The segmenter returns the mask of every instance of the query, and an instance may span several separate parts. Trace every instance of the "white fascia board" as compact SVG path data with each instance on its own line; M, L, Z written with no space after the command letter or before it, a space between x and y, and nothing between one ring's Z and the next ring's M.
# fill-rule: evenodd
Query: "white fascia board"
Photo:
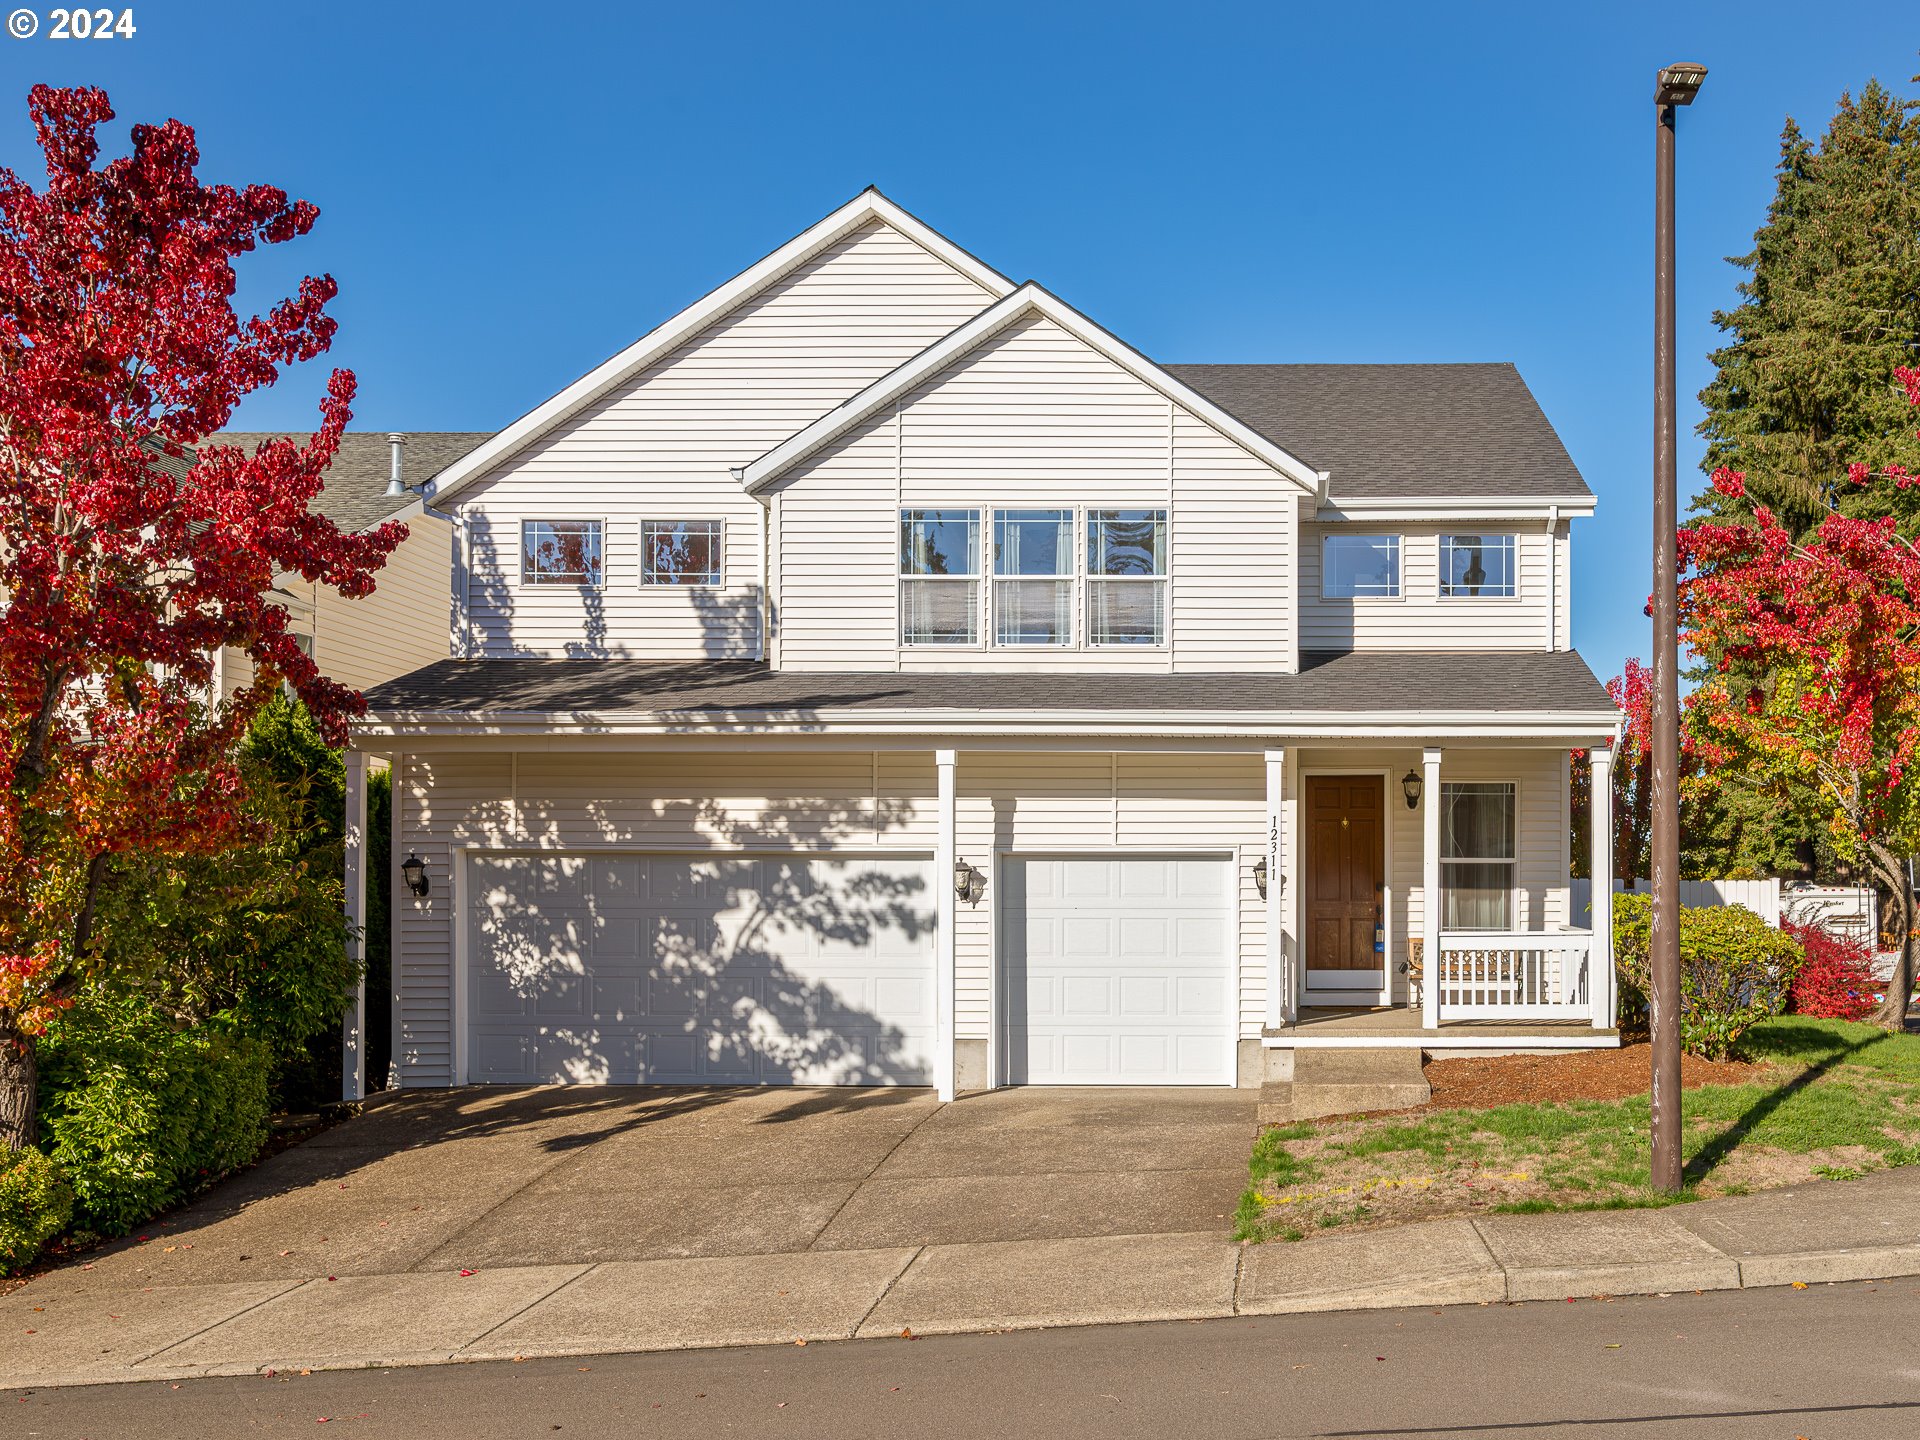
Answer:
M738 471L749 492L760 489L1020 319L1032 314L1040 314L1295 482L1305 493L1319 493L1320 473L1223 410L1065 302L1030 280L827 414Z
M877 219L893 227L997 297L1013 290L1013 282L896 205L875 189L869 189L619 352L444 470L430 485L427 496L439 504L572 415L607 394L794 269L861 226Z
M1477 497L1465 496L1372 498L1342 497L1329 495L1316 510L1315 520L1324 522L1389 520L1420 521L1457 517L1463 519L1546 519L1555 515L1592 516L1596 507L1595 497Z
M1585 746L1607 742L1619 720L1618 712L1417 712L1385 719L1377 712L1199 712L1117 715L1085 712L945 710L931 709L847 712L835 715L720 719L688 713L650 712L381 711L371 713L354 725L356 742L408 737L564 735L645 736L791 735L1112 737L1285 739L1303 741L1431 741L1441 739L1514 740Z

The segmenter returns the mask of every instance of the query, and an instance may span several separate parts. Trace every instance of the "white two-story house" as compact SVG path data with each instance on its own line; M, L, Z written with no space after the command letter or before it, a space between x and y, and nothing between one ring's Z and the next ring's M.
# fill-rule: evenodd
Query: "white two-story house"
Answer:
M1569 925L1569 751L1592 750L1603 776L1618 714L1570 643L1569 528L1595 501L1515 369L1505 365L1159 365L1036 284L1017 284L869 190L440 471L426 498L454 518L451 657L373 689L349 759L350 784L379 756L396 774L393 994L394 1078L403 1087L495 1082L997 1085L1260 1084L1310 1045L1534 1050L1615 1044L1609 937ZM348 1016L349 1086L358 1050L358 1013Z

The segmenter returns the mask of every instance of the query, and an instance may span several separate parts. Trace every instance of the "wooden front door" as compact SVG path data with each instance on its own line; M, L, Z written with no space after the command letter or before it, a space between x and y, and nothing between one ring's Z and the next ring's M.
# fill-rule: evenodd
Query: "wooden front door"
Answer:
M1384 937L1384 902L1385 780L1379 776L1307 776L1305 798L1307 814L1305 928L1309 987L1375 990L1383 985L1385 956L1375 937Z

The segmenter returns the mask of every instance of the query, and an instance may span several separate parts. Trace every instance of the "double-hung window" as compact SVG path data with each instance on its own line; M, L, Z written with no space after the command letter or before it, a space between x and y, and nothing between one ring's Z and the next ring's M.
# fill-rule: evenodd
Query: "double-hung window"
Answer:
M1399 535L1342 533L1325 535L1322 544L1322 597L1328 599L1397 598L1401 595L1400 540Z
M1517 536L1510 534L1444 534L1440 537L1439 564L1440 595L1444 598L1514 598L1517 594Z
M994 644L1001 646L1064 646L1072 643L1074 515L1071 509L996 510L993 515L993 574Z
M978 644L981 512L975 509L908 509L900 512L900 573L902 642L905 646Z
M1164 645L1166 636L1167 511L1163 509L1115 509L1087 511L1087 642L1093 646Z
M603 526L600 520L523 520L522 525L522 579L525 584L588 586L599 586L603 576Z
M643 520L642 525L642 585L647 586L716 586L722 583L722 522L715 520Z
M1516 817L1515 786L1509 782L1443 783L1441 796L1443 929L1504 931L1511 928L1516 846L1515 841Z

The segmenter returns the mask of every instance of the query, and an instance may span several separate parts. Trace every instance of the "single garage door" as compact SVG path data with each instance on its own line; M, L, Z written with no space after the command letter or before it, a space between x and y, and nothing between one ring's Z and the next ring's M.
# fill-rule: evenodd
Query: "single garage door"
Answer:
M830 859L808 856L554 855L469 856L468 887L467 1074L474 1083L929 1084L933 1043L934 907L925 858Z
M1002 865L1002 1012L1006 1077L1012 1083L1073 1085L1232 1084L1232 934L1228 909L1231 862L1223 858L1088 855L1044 858L1010 858Z

